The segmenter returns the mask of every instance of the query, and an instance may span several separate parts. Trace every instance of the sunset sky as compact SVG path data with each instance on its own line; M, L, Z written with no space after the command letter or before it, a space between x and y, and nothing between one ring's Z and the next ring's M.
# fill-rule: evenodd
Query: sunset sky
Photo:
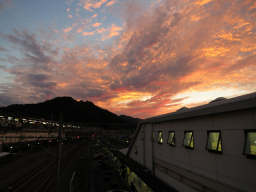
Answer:
M174 111L184 106L191 107L206 103L218 97L232 97L256 91L256 0L251 0L0 0L0 106L18 103L36 103L58 96L70 96L77 100L89 100L100 106L118 114L124 114L144 118Z

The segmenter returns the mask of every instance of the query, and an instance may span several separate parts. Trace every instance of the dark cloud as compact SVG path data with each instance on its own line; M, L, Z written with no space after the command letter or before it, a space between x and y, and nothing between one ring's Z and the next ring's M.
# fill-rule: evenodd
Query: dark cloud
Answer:
M117 89L121 87L126 87L139 90L143 88L147 90L152 89L152 83L159 81L168 81L172 78L177 80L181 77L193 71L196 66L189 65L193 57L184 53L183 53L175 58L167 58L164 60L160 60L159 55L153 56L150 51L155 45L159 46L159 42L163 47L158 47L163 53L168 54L168 52L172 52L172 42L166 38L170 38L167 34L177 25L178 25L182 17L181 14L176 12L170 15L170 10L163 6L156 8L153 14L145 15L136 22L143 22L133 34L127 44L122 53L115 56L110 63L111 68L116 72L121 74L121 80L115 80L111 85L111 89ZM170 44L165 51L166 42L170 42ZM170 25L164 24L170 19ZM156 59L158 63L151 63ZM150 16L150 19L146 18ZM160 87L156 88L160 90Z
M11 1L12 0L2 0L0 3L0 12L10 5Z
M2 34L0 35L11 43L19 47L24 57L22 61L24 62L22 63L27 63L32 65L37 68L46 70L50 70L49 63L54 62L54 57L58 54L58 50L56 49L52 49L51 45L46 43L43 44L39 42L36 38L34 34L28 33L26 30L22 31L14 30L13 34L5 35L7 34Z
M2 65L0 65L0 70L5 70L6 68L6 66Z
M17 97L12 97L14 96L4 94L0 94L0 107L3 106L5 106L16 103L19 103L19 100L17 100Z
M81 87L81 85L77 86L72 86L72 87L65 90L66 93L70 95L70 94L75 98L81 99L83 98L87 99L90 98L99 97L103 95L104 91L96 88L92 88L84 87L86 88Z
M56 88L56 83L52 74L52 70L54 70L53 62L55 64L55 58L57 53L57 49L53 49L51 45L46 43L39 42L34 34L25 31L19 32L21 31L14 30L13 34L5 35L7 34L1 34L1 37L5 39L11 43L19 48L22 56L18 57L13 55L7 55L6 60L11 64L13 64L8 67L6 66L2 69L6 72L12 75L13 83L8 90L5 90L3 98L6 98L2 101L14 101L17 96L23 98L15 101L24 102L33 102L43 100L47 98L51 97L55 95L54 89ZM13 99L8 100L9 97ZM2 91L4 90L0 88ZM34 100L30 100L33 98Z
M48 75L42 74L28 74L27 77L28 81L44 81L48 79L50 77Z
M250 55L246 57L241 60L240 60L233 65L229 66L223 70L223 73L229 73L234 71L236 72L240 70L241 69L253 66L255 66L256 62L256 54L254 55Z
M2 47L0 47L0 52L4 52L8 51L6 48Z

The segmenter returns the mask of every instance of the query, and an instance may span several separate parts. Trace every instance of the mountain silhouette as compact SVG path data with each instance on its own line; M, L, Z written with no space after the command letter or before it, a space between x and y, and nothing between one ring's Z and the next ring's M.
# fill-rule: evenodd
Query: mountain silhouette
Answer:
M139 119L123 115L119 116L105 109L101 108L97 106L93 103L89 101L77 101L70 97L57 97L55 98L41 103L33 104L18 104L10 105L6 107L1 107L0 110L1 114L9 115L19 117L27 117L41 119L57 121L61 121L69 123L81 123L86 124L90 123L107 124L111 123L120 124L130 124L134 125L138 123Z

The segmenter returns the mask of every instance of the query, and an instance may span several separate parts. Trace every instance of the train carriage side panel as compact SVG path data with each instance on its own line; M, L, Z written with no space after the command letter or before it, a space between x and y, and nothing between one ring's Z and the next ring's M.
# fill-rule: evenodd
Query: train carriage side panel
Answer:
M131 146L130 148L129 146L129 151L128 153L130 158L136 161L142 165L144 164L144 125L139 125L136 131L138 132L136 134L134 140Z
M252 191L256 188L253 175L256 171L256 160L246 158L243 154L244 140L244 129L255 129L255 109L246 110L209 116L186 119L170 122L161 123L156 126L156 131L163 130L164 136L164 144L155 144L154 147L155 151L154 158L156 165L161 167L163 165L171 170L176 170L188 177L191 177L191 173L195 174L192 179L193 180L204 183L209 178L208 185L218 188L219 190L228 189L228 186L235 189L236 188L248 191ZM222 141L223 153L221 154L211 153L206 150L207 136L207 130L220 130L222 135ZM193 131L195 148L193 150L185 148L183 145L184 131L191 130ZM174 130L176 138L176 146L174 147L167 145L168 133L169 130ZM221 186L221 182L227 187ZM163 178L160 173L158 176ZM216 183L220 183L219 187ZM155 172L158 172L157 167ZM186 173L186 169L189 173Z
M208 104L182 111L162 115L144 120L139 126L136 138L129 149L128 156L136 161L152 170L156 176L180 191L191 191L195 190L200 191L255 191L256 185L255 181L256 165L256 158L248 158L248 156L243 154L244 151L246 130L256 130L256 93L246 95ZM209 131L220 131L222 142L221 148L223 152L210 152L207 148L207 144ZM194 149L184 148L184 135L185 131L193 131ZM167 143L168 139L168 133L171 131L175 133L175 146L172 146ZM150 144L150 134L155 133L155 140ZM159 132L163 136L161 142L158 142ZM152 157L152 168L151 166L150 154Z
M145 136L143 137L145 138L144 141L144 166L148 168L149 170L154 171L152 170L153 168L153 164L152 157L153 153L152 148L153 143L152 140L153 142L152 134L153 128L152 124L145 124L144 131Z

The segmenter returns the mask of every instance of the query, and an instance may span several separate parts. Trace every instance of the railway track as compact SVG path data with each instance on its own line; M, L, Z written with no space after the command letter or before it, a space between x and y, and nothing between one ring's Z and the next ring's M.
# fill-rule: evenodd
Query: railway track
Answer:
M57 158L49 155L47 155L40 159L40 163L37 163L37 165L21 175L15 180L8 184L8 188L7 186L3 191L10 192L8 191L15 192L45 192L56 191L56 176L57 162ZM71 162L75 155L79 150L80 145L79 144L75 144L73 145L68 145L63 147L62 163L62 168L65 168ZM2 192L1 190L0 188L0 192Z
M42 168L43 167L39 167L33 170L33 172L30 172L28 176L23 178L24 179L20 180L13 185L12 186L12 192L30 191L29 189L31 188L31 191L36 191L34 187L33 189L30 187L36 185L34 184L35 180L42 179L43 183L44 183L45 180L48 180L48 177L46 175L46 174L50 168L51 168L56 165L56 161L54 161L47 165ZM39 186L36 187L39 188ZM45 178L46 176L46 179L43 178Z

